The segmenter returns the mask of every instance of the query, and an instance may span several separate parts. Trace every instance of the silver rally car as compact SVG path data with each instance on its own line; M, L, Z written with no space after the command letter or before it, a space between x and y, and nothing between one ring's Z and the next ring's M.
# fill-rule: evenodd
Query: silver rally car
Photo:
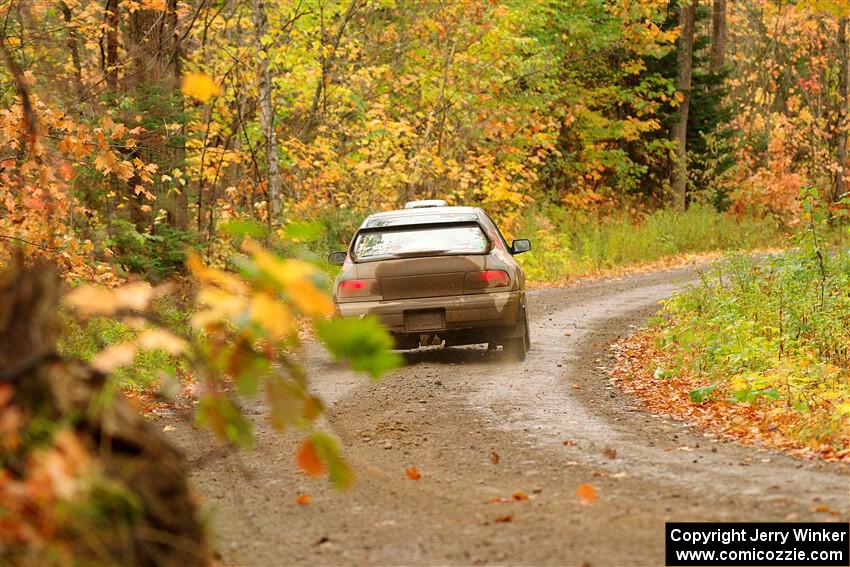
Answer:
M491 218L480 208L446 206L444 201L420 201L407 204L406 209L377 213L366 218L354 236L347 252L332 252L328 258L331 263L341 265L342 269L334 284L334 302L338 313L345 317L357 317L369 314L377 316L393 335L400 350L445 342L446 346L485 343L494 348L499 344L512 358L523 359L530 346L526 306L525 275L513 256L531 249L530 240L515 240L509 245Z

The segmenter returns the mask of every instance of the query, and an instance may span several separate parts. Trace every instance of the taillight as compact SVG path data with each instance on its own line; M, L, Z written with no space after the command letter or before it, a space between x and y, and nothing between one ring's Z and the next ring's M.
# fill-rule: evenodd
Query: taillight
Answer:
M471 272L466 275L464 286L466 290L476 290L509 286L511 282L508 273L502 270L487 270L481 271Z
M380 297L381 293L379 284L376 279L352 279L350 280L344 280L339 283L337 291L337 295L338 299L347 299Z

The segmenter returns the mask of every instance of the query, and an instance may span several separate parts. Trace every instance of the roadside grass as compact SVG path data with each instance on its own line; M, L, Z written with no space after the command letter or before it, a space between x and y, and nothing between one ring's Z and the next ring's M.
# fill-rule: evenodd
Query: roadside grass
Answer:
M706 427L728 435L802 453L816 454L829 459L850 459L850 253L846 249L825 253L820 247L804 240L797 249L760 259L737 254L703 273L699 284L667 301L655 325L619 346L619 362L614 373L621 383L644 399L651 408L698 421Z
M550 208L545 213L526 217L516 235L533 239L533 251L517 257L531 283L563 283L578 278L700 253L758 249L782 246L788 235L774 220L749 218L739 221L708 206L693 205L684 213L663 210L653 213L640 223L626 215L601 220L568 212L558 208Z
M108 347L115 346L133 339L139 334L137 330L118 320L102 317L81 321L70 313L63 311L60 318L63 329L58 342L59 353L65 357L76 358L86 362L91 362L97 354ZM110 375L113 384L123 390L136 395L144 394L160 388L164 380L179 376L186 366L175 357L159 349L152 350L140 349L131 363L114 370ZM172 297L164 296L154 300L153 311L167 328L180 330L188 332L188 320L191 314L185 311Z

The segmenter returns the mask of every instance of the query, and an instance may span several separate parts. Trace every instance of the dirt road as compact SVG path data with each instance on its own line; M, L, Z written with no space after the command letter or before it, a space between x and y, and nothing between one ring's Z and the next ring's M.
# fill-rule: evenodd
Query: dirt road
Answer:
M172 434L192 462L194 485L205 499L218 550L225 563L242 565L451 564L663 565L663 522L670 520L846 520L850 509L848 467L813 463L713 439L684 425L641 410L636 400L613 389L601 368L608 363L607 345L646 319L662 300L694 276L691 270L677 270L529 294L533 346L525 363L510 363L483 349L430 350L409 355L408 366L376 384L330 365L315 346L308 350L308 364L319 391L331 402L326 426L342 439L359 481L346 494L330 490L324 481L303 478L293 466L294 438L280 435L264 423L262 403L250 408L257 428L257 449L247 454L219 448L206 436L173 415L162 422L178 425ZM582 506L575 491L584 482L597 488L598 502ZM418 481L407 480L404 468L416 465L423 477ZM494 498L510 498L519 490L530 499L490 504ZM299 494L311 494L312 502L305 507L294 503ZM826 507L833 513L812 511Z

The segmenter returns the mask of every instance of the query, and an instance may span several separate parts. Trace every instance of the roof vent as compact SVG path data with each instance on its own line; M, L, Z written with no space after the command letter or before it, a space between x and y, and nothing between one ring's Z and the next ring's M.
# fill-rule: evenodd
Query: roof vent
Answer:
M415 201L410 201L405 204L405 209L425 208L434 207L443 207L447 206L447 202L444 200L419 200Z

